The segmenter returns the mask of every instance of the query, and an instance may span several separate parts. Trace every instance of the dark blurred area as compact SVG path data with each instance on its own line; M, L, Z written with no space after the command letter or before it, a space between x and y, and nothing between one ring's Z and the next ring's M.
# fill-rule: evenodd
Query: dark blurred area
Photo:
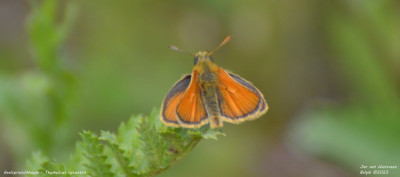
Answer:
M286 177L359 176L361 165L400 165L400 98L400 1L391 0L279 1L244 0L232 1L185 1L181 0L165 1L76 1L57 1L56 9L48 12L46 16L35 15L35 8L39 2L0 0L0 170L24 170L25 160L35 151L39 150L57 159L67 159L79 137L78 133L83 130L106 130L115 131L120 123L127 120L130 115L147 114L154 108L158 109L166 93L183 74L190 73L193 66L193 57L169 50L167 46L174 45L186 51L211 50L228 35L232 35L232 40L212 56L214 61L221 67L235 73L252 82L264 95L270 107L269 111L259 119L238 125L225 124L224 129L226 136L217 140L203 140L186 158L159 176L282 176ZM52 35L53 27L39 28L34 22L53 17L60 32ZM400 169L391 169L388 176L400 176ZM42 54L54 49L55 53L49 56Z

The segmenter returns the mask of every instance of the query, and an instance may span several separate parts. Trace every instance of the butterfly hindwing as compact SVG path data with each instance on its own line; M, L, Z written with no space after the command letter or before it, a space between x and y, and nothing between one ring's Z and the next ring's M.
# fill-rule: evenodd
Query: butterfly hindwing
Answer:
M177 106L183 96L191 81L191 75L185 75L182 79L178 81L168 93L161 107L161 121L170 126L179 126L179 124L177 120L176 111Z
M182 127L189 128L196 128L200 127L205 124L208 123L208 117L207 113L202 96L198 78L199 78L199 73L195 71L193 71L191 81L185 93L181 99L177 106L176 113L178 120L178 121Z
M237 75L228 73L221 68L218 68L217 80L218 90L218 99L221 116L223 117L225 121L233 123L239 123L249 119L253 119L258 117L262 114L265 113L268 108L267 104L262 95L254 85Z

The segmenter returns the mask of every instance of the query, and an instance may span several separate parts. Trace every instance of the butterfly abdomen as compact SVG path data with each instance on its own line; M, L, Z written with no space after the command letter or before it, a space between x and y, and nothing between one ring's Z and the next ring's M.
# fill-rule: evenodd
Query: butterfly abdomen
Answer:
M216 92L216 85L213 83L208 83L204 82L202 83L201 84L201 88L202 96L206 106L207 106L209 111L207 112L211 113L210 116L214 115L215 116L219 114L219 109L217 97Z
M205 104L206 109L210 122L211 127L214 128L218 127L222 127L222 123L219 119L220 115L220 111L218 102L217 89L217 85L215 77L212 76L215 74L208 72L204 72L200 77L200 81L199 79L200 84L202 97Z

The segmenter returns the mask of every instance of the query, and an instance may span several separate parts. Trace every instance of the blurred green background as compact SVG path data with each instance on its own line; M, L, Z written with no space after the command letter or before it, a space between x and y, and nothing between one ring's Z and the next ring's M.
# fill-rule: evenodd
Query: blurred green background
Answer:
M255 84L263 93L270 107L268 113L257 120L237 125L224 124L225 137L220 137L218 141L204 139L186 158L159 176L286 176L290 177L315 176L359 176L361 165L400 165L400 84L400 1L393 0L277 1L246 0L229 1L225 0L187 1L180 0L164 1L54 1L42 9L39 4L43 1L22 1L0 0L0 170L24 170L24 163L33 151L39 150L60 160L66 159L71 152L81 130L116 130L119 124L133 114L148 114L154 108L158 109L166 93L183 74L190 73L193 65L193 57L169 50L167 46L173 44L189 52L214 49L227 35L232 35L232 41L213 55L215 62L221 67L240 75ZM400 169L392 169L387 176L400 176Z

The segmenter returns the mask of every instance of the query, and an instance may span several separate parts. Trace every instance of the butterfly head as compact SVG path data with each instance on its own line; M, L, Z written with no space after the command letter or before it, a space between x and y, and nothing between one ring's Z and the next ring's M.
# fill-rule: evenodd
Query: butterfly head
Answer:
M211 53L206 51L199 51L195 53L194 56L194 65L197 65L197 63L202 62L209 62L213 63L213 61L211 57L210 58Z

